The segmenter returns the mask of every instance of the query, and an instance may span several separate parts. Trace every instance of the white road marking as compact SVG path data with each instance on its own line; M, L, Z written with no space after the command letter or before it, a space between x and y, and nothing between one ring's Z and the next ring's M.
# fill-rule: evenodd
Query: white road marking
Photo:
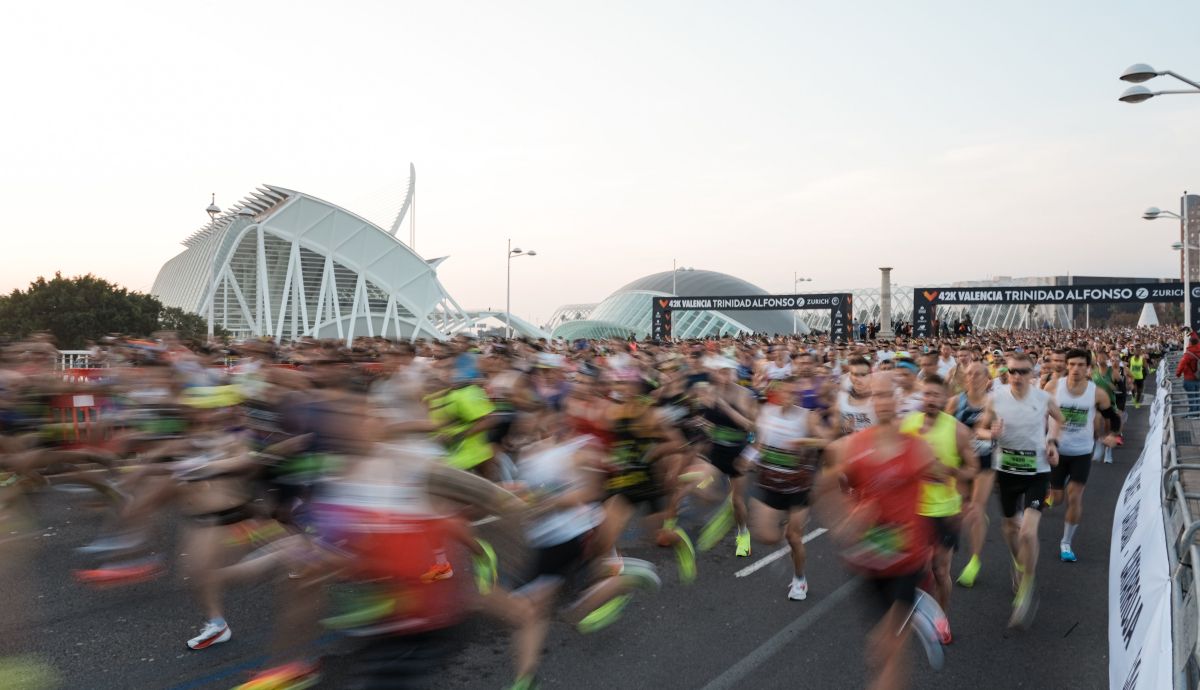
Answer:
M782 557L790 552L790 546L786 546L736 572L735 577L739 578L748 576ZM806 544L820 536L828 531L824 528L817 528L804 535L802 543Z
M820 600L816 604L743 658L704 686L702 690L723 690L742 687L746 687L745 681L753 671L780 652L798 636L825 614L850 596L858 587L861 580L854 577Z

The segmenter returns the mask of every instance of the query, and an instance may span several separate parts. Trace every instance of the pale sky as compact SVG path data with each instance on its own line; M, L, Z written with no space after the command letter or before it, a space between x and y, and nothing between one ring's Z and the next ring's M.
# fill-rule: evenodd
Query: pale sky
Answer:
M514 313L541 322L561 303L598 301L629 280L679 264L734 274L774 292L790 292L793 272L815 279L805 290L877 286L879 265L892 265L897 284L929 284L1002 275L1079 274L1177 276L1176 225L1139 219L1147 205L1176 208L1182 190L1200 191L1200 97L1170 96L1135 105L1119 104L1121 70L1137 61L1200 79L1200 3L1060 1L681 2L243 2L21 3L7 6L0 27L5 93L0 141L0 201L5 213L0 291L24 286L38 275L90 273L148 292L161 264L182 250L179 242L203 224L210 191L226 207L263 182L304 191L382 222L398 208L410 160L417 165L417 251L427 257L450 255L438 274L463 307L503 307L505 239L541 255L513 263ZM1182 86L1161 77L1146 86L1160 90Z

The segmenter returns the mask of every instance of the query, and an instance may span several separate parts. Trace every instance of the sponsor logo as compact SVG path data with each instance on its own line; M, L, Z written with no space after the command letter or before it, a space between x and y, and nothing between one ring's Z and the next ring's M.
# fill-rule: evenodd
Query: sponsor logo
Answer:
M669 300L663 299L658 300L658 301L661 308L667 308L669 304Z
M799 309L799 307L803 307L805 303L805 299L802 297L797 297L796 301L796 305Z
M837 306L840 302L840 298L836 296L832 297L832 304Z
M931 302L936 300L939 294L939 291L923 291L923 295L927 301Z
M1149 290L1145 288L1139 288L1136 292L1136 297L1139 299L1146 299L1149 295Z
M1200 287L1193 287L1191 293L1193 298L1194 297L1200 298Z

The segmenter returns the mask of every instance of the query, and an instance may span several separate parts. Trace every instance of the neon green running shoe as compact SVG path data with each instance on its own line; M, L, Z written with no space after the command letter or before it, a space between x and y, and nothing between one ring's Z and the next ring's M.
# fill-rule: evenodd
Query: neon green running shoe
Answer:
M736 537L735 557L749 557L751 554L751 538L748 530L743 532L739 532Z
M1034 576L1023 577L1013 604L1013 612L1009 622L1009 627L1025 630L1031 626L1038 607L1038 600L1034 585Z
M618 620L633 597L629 594L622 594L609 600L587 615L578 623L577 628L581 633L588 634L597 632L607 627Z
M963 569L957 581L958 585L968 588L973 587L977 576L981 568L981 560L977 555L973 555Z
M537 682L535 677L531 675L518 678L514 682L509 688L509 690L537 690L540 686Z
M376 594L355 594L343 598L342 604L347 610L343 613L323 619L322 622L326 627L337 630L352 629L376 622L381 619L392 614L396 609L396 599Z
M715 515L702 527L697 545L701 552L708 551L715 547L725 536L734 525L732 499L725 502Z
M476 539L484 554L471 556L476 586L481 595L489 595L498 582L498 559L494 550L488 542L482 539Z
M680 581L684 584L690 584L694 582L697 576L696 551L689 537L683 529L675 527L671 530L678 536L678 541L673 545L678 562L678 569Z
M3 682L3 687L18 690L48 690L59 686L59 677L52 667L41 662L36 656L18 656L0 657L0 678Z

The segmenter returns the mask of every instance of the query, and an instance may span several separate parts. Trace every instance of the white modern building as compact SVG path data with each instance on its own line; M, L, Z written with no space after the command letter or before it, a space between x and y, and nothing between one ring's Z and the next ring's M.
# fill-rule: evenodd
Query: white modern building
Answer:
M452 299L438 279L436 268L443 259L426 260L395 236L411 204L414 186L410 180L409 196L389 231L341 207L300 192L269 185L260 188L222 214L213 206L213 221L183 241L186 249L163 265L151 290L163 303L205 316L211 330L218 325L238 337L269 336L282 340L306 337L343 339L348 343L358 336L382 336L390 339L441 338L473 327L475 320Z

